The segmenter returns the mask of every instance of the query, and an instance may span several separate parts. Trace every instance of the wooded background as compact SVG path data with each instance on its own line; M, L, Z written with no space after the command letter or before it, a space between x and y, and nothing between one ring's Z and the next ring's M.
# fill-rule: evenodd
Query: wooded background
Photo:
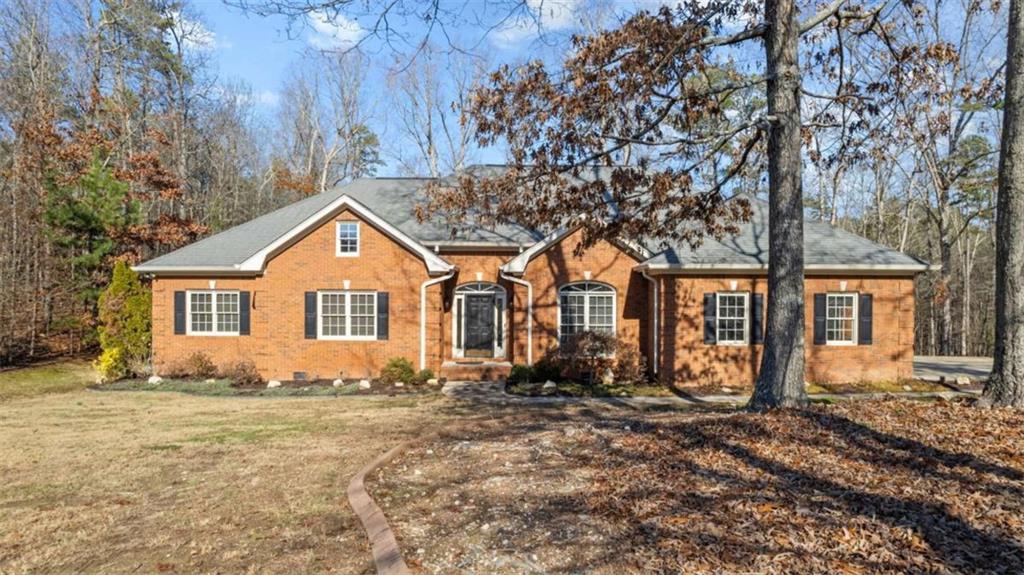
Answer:
M197 7L177 1L79 0L56 2L5 0L0 7L0 366L93 349L97 298L116 259L138 260L162 253L349 180L378 173L441 175L475 160L474 124L460 121L460 109L491 66L488 59L428 46L407 58L369 56L357 51L310 51L298 58L273 115L259 112L253 91L244 82L218 80L203 42ZM943 266L942 271L922 275L918 280L916 349L919 354L989 355L993 348L994 215L1002 75L1005 63L1005 11L996 2L900 4L885 14L894 33L920 48L910 90L871 115L873 126L852 126L866 116L840 117L806 135L804 192L808 215ZM385 98L401 134L383 142L371 101ZM879 74L869 53L885 47L866 45L863 59L839 67L846 74ZM371 66L386 70L388 94L369 93L364 81ZM808 116L844 95L816 93L808 86L805 105ZM763 176L750 173L742 185L763 192Z

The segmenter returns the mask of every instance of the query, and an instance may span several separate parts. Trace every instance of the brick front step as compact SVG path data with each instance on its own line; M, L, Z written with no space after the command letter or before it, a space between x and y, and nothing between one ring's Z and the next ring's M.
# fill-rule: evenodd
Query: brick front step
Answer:
M442 364L440 375L450 380L467 381L498 381L507 377L510 372L512 365L507 362L479 361L448 361Z

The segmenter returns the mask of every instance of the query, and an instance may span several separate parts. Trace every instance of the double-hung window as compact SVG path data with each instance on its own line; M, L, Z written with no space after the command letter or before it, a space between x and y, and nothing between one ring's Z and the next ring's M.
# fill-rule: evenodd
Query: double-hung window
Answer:
M208 291L188 291L188 304L187 333L191 335L239 335L240 312L239 291L228 291L210 290Z
M338 221L336 229L336 256L341 257L355 257L359 255L360 247L360 234L359 223L354 221Z
M318 295L318 338L323 339L332 339L365 340L375 339L377 335L376 315L377 303L377 292L327 291L320 291Z
M615 333L615 291L610 286L595 282L582 282L564 286L559 290L560 302L559 343L565 346L574 335L585 331Z
M826 345L854 345L857 341L856 335L857 321L857 293L831 293L826 295Z
M744 345L748 343L748 330L749 326L748 315L748 293L727 292L717 294L716 327L716 342L723 345Z

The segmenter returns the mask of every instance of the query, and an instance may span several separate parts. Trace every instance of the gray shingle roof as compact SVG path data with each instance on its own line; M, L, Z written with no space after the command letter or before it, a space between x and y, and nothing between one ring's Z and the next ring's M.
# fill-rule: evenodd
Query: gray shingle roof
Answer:
M529 247L544 239L544 234L520 226L502 225L489 230L471 226L460 230L453 236L451 227L441 220L419 222L415 215L415 206L425 201L426 187L431 180L422 178L364 178L307 198L139 265L134 268L142 273L173 270L218 272L232 270L344 195L351 198L414 240L428 247L451 244L484 246L501 245ZM685 244L663 249L653 249L654 256L643 263L651 268L692 269L711 267L725 268L764 267L768 261L768 214L765 202L754 199L751 203L753 212L751 220L741 225L739 234L719 240L708 238L696 250ZM805 263L808 267L851 266L865 269L876 267L927 269L926 262L820 222L806 221L805 226ZM495 166L474 168L481 176L502 168ZM655 247L656 243L648 242L648 247Z
M689 268L697 269L710 266L725 267L765 267L768 263L769 248L768 223L768 206L766 202L749 196L752 212L751 219L739 226L739 233L719 240L709 237L695 249L684 243L661 250L655 249L656 254L644 263L652 267ZM818 267L896 268L901 267L927 269L928 263L909 255L881 245L862 237L821 222L804 220L804 249L805 265L811 268Z
M365 178L304 199L139 265L135 269L141 272L163 270L170 268L195 269L231 269L255 254L343 195L347 195L415 240L430 245L437 243L497 244L529 247L543 236L519 226L498 226L491 230L474 227L462 229L453 237L451 227L440 221L419 222L415 215L415 206L425 200L425 192L429 179L407 178Z

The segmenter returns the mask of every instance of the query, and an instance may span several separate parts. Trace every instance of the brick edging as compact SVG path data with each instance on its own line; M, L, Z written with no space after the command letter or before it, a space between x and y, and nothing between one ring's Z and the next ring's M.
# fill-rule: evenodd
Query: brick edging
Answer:
M414 440L406 440L379 456L360 470L350 481L346 493L350 505L362 524L369 540L374 561L378 575L407 575L411 573L403 558L395 536L391 529L383 512L366 491L364 483L367 475L395 458L411 446Z

